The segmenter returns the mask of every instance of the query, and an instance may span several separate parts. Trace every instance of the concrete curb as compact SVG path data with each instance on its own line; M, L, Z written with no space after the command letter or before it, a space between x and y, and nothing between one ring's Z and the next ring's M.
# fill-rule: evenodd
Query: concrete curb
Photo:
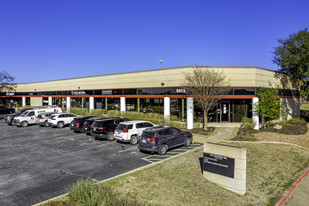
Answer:
M290 187L283 197L274 205L276 206L283 206L285 204L292 193L301 182L309 173L309 165L308 167L305 171L305 172L300 175L294 182Z
M127 172L101 181L97 181L96 184L102 183L110 180L116 178L130 174L135 172L141 170L151 167L156 166L154 165L160 164L164 162L169 160L174 159L177 157L181 156L190 152L192 152L204 146L202 145L195 148L182 153L176 155L160 161L143 166L133 170ZM38 206L42 204L49 202L47 201L52 201L62 197L64 197L68 195L68 193L65 193L65 194L49 199L39 203L34 204L33 206Z

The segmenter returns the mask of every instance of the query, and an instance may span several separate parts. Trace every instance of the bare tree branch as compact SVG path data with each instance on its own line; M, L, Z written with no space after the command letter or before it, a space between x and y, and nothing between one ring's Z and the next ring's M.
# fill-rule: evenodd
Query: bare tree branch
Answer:
M218 72L208 68L194 67L192 71L184 74L184 84L187 89L189 95L193 96L196 102L204 111L204 129L207 130L207 119L208 111L217 105L218 101L220 101L230 90L226 81L226 76L223 72Z

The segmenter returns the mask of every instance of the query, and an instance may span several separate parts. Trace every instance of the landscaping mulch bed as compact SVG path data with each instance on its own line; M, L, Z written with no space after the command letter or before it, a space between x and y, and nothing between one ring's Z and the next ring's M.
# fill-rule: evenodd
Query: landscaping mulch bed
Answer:
M208 127L208 130L204 130L203 128L195 128L190 130L191 133L195 134L204 135L208 135L212 134L215 130L217 128L213 127Z
M265 132L269 133L273 133L289 135L303 135L307 133L308 131L307 122L303 120L298 120L300 121L292 121L282 125L282 129L276 129L272 127L270 128L261 128L258 130L249 130L242 128L239 129L237 135L233 138L230 140L237 141L257 141L260 139L255 138L255 135Z

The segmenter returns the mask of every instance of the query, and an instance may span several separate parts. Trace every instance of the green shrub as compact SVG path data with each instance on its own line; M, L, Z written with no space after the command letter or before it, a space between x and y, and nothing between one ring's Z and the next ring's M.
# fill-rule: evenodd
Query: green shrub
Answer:
M95 109L87 113L90 115L100 116L104 116L106 112L105 111L104 109Z
M135 112L131 111L123 112L113 110L109 110L106 115L106 116L111 117L124 117L128 118L132 120L142 120L149 121L155 124L160 125L173 126L179 128L186 128L186 123L181 121L180 120L177 116L173 115L170 116L170 121L166 121L164 120L164 116L163 114L153 113L149 113Z
M75 114L78 115L86 115L88 113L88 109L87 108L83 108L74 107L70 108L70 112Z
M135 206L143 205L138 202L137 201L126 198L121 197L119 193L115 191L111 188L110 187L103 184L95 184L92 180L88 178L88 179L79 181L75 184L69 189L69 193L68 195L71 200L80 203L81 205L90 206L96 206L100 205L105 206L130 206L137 205Z
M253 128L253 123L252 118L244 117L242 119L242 128L250 130L254 129Z

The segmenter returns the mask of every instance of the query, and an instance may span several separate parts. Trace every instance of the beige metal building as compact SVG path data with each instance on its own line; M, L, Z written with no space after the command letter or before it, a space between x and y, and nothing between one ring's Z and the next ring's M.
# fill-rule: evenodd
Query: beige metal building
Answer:
M187 66L185 67L177 67L115 74L94 76L32 83L18 84L15 92L4 92L0 93L0 98L1 104L15 103L21 106L29 105L34 106L49 105L54 104L65 107L69 110L72 107L81 107L91 109L98 109L128 111L151 112L160 113L166 116L173 115L177 116L181 119L187 118L191 119L191 112L196 122L202 118L202 110L195 106L193 111L188 110L188 103L193 104L184 87L183 88L184 73L192 71L193 66ZM226 82L231 92L210 112L208 118L210 122L240 122L243 116L251 117L252 114L251 109L252 98L255 97L255 93L259 87L265 87L269 86L269 82L275 85L280 85L280 81L274 77L275 73L274 71L256 67L222 67L194 66L206 69L221 71L227 76ZM299 96L297 91L280 89L280 95L282 99L282 104L286 109L286 114L288 117L299 116Z

